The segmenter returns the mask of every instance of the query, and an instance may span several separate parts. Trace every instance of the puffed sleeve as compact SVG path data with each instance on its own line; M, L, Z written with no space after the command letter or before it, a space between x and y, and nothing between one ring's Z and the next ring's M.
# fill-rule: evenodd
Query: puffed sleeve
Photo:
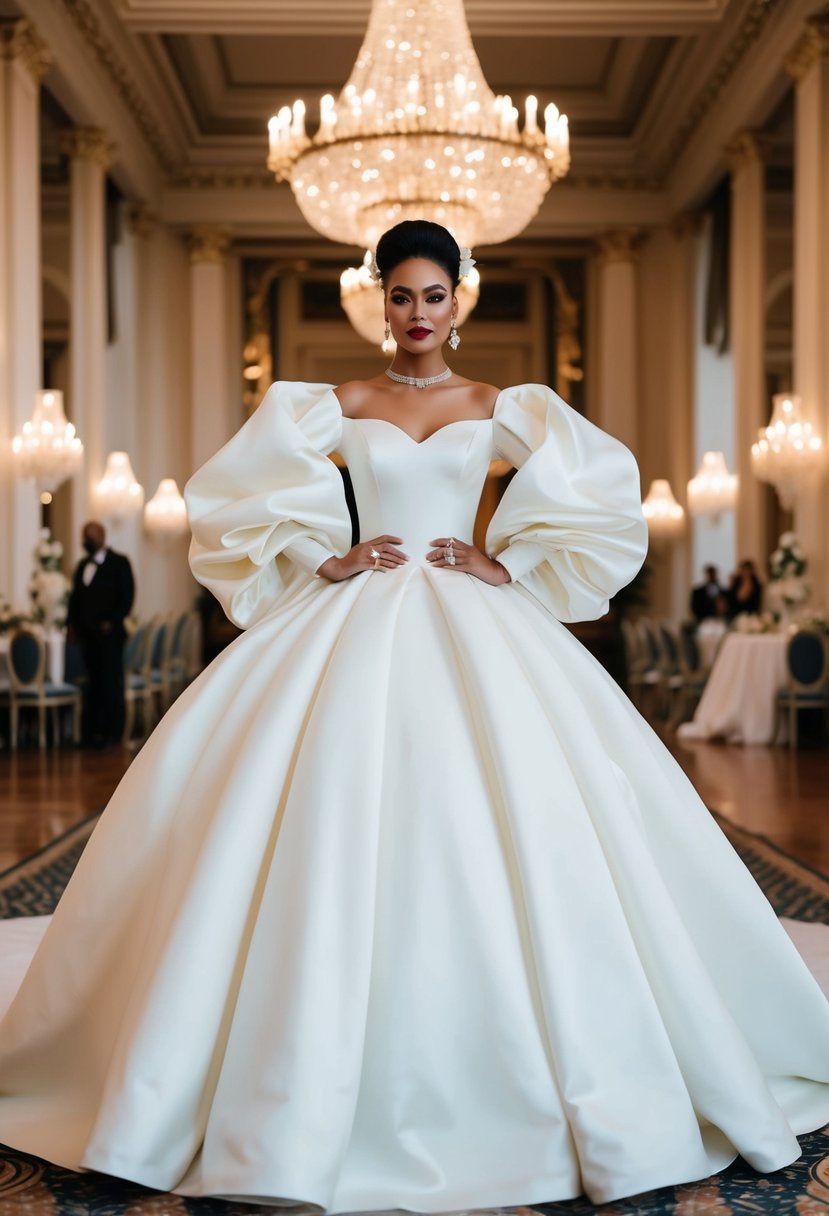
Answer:
M326 454L338 446L342 420L339 404L330 386L276 381L240 431L187 482L184 493L192 535L189 557L193 576L217 597L229 618L243 629L255 624L268 613L299 566L310 576L329 556L346 554L351 545L351 524L340 473Z
M586 420L545 385L525 385L503 391L498 400L494 416L494 444L497 452L517 469L493 516L486 537L486 551L505 566L514 582L520 583L560 620L566 622L595 619L606 613L610 597L627 584L640 569L647 550L648 534L642 511L638 469L632 454L619 442Z

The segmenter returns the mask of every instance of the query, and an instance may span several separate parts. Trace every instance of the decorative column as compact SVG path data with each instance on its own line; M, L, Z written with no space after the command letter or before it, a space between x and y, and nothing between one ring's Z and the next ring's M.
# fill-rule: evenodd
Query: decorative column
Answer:
M725 149L731 173L730 261L729 271L730 327L734 382L735 420L735 469L740 479L736 518L737 557L755 559L761 569L769 550L766 522L765 486L751 474L750 450L759 428L766 424L769 411L765 379L765 315L766 261L765 173L762 155L762 140L758 132L744 131L734 138Z
M597 358L598 392L598 425L618 438L636 453L638 433L638 355L636 269L637 232L630 230L607 232L598 239L598 313L599 347Z
M829 316L829 16L811 18L800 42L785 63L795 82L794 221L794 242L793 391L801 395L805 417L818 428L826 446L829 442L829 344L826 327ZM797 500L795 525L810 559L813 606L829 612L829 538L825 524L829 514L829 496L825 470L822 481L806 484Z
M40 83L51 62L51 52L27 19L0 24L0 521L0 592L22 609L28 602L28 585L40 519L40 508L33 482L17 480L13 475L10 444L31 414L42 374L41 261L40 228Z
M103 474L107 450L106 411L107 280L106 275L105 179L114 149L104 131L94 128L74 128L62 132L61 147L70 158L70 238L71 314L70 318L71 388L68 413L85 445L85 462L83 475L77 477L72 486L72 536L77 538L84 521L93 515L92 490Z
M231 360L228 287L226 256L230 235L226 228L200 227L189 232L187 243L190 257L191 323L191 471L197 469L231 437L234 428L229 398Z

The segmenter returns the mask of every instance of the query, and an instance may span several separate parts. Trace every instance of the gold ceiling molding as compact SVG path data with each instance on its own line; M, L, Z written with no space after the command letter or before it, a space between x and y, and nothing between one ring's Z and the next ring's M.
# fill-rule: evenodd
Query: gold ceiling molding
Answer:
M716 104L724 89L749 50L757 40L766 24L774 12L785 4L785 0L754 0L741 27L721 57L714 71L696 97L684 120L680 125L666 152L662 175L663 181L673 167L701 121Z
M7 60L20 60L36 82L40 82L46 74L53 62L53 54L33 24L27 19L21 19L10 22L0 22L0 55Z
M223 261L230 243L231 231L224 227L216 226L200 225L189 231L184 237L190 257L191 264L208 263L219 263Z
M88 161L97 164L106 170L112 163L116 147L104 131L97 128L87 127L66 128L60 132L60 150L73 159Z
M820 16L809 19L805 32L790 54L784 59L784 66L789 75L796 81L801 81L818 61L829 56L829 16Z
M678 241L699 235L703 229L705 218L704 212L696 211L687 211L676 214L671 220L669 226L672 235Z
M598 253L598 260L600 265L608 265L616 263L628 263L636 260L637 249L641 241L641 234L638 229L621 229L605 232L596 238L596 246Z
M276 188L277 184L271 172L265 167L212 166L203 168L193 167L181 170L174 174L169 183L171 187L179 189L247 189L259 187Z
M169 150L161 130L144 102L141 92L120 60L115 47L105 35L89 0L62 0L64 10L70 17L86 43L93 51L100 65L108 76L165 172L172 173L176 167L176 162Z

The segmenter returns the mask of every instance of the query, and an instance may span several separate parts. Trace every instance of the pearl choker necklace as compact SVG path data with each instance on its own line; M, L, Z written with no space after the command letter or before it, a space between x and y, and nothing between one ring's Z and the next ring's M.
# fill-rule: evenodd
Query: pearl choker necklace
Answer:
M444 371L434 376L423 378L406 376L395 372L390 368L385 369L385 374L392 380L397 383L413 386L418 389L422 389L430 385L447 380L453 374L451 369L447 367Z

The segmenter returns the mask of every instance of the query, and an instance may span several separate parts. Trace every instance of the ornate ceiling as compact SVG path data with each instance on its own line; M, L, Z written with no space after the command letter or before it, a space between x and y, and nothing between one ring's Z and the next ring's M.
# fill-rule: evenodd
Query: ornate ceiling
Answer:
M790 88L782 64L808 17L826 6L810 0L466 0L471 35L491 87L519 99L532 91L543 105L552 99L571 117L571 179L554 189L544 211L553 210L555 196L601 190L625 193L619 219L628 223L633 194L641 200L636 214L672 213L694 204L725 166L721 149L738 130L764 124ZM269 207L278 224L288 223L294 206L287 187L273 185L264 169L267 119L278 107L300 95L308 102L312 124L320 94L338 91L350 73L367 21L370 0L12 0L15 7L32 18L56 53L56 64L44 83L73 121L107 126L119 147L122 188L183 219L190 198L196 219L220 219L222 210L216 191L255 188L270 195ZM267 211L252 202L251 223L262 229ZM580 204L575 211L589 224L590 207ZM214 191L212 204L205 203L204 191Z

